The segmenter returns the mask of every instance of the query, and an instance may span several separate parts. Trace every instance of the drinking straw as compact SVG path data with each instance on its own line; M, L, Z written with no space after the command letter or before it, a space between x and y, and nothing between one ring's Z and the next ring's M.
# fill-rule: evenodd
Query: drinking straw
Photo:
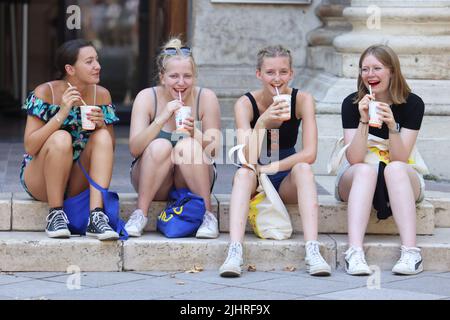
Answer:
M80 97L80 98L82 102L85 106L87 105L84 100ZM68 87L74 87L68 82L66 83L70 86Z
M179 99L180 103L182 103L181 91L178 91Z
M275 87L277 94L277 96L281 95L279 93L278 87Z
M372 97L372 92L371 85L369 85L369 92Z

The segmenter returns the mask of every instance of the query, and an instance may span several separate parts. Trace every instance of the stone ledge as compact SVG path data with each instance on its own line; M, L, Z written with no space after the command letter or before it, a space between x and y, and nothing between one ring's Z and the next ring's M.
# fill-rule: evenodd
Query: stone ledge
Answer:
M450 271L450 228L436 228L434 236L417 236L417 246L421 248L424 265L424 270L431 271ZM366 260L369 265L376 265L382 270L390 270L400 257L400 238L393 236L366 236L364 242L364 248ZM348 247L347 237L343 235L332 235L328 235L336 241L337 249L337 262L338 266L344 266L344 254Z
M25 193L14 193L12 197L12 206L13 210L12 217L12 230L17 231L44 231L46 226L46 217L48 214L48 206L46 203L34 200ZM126 221L131 214L136 209L137 199L137 193L119 193L120 203L120 216ZM156 231L156 222L158 214L165 208L167 201L154 201L149 210L149 221L144 231ZM213 195L211 198L213 212L218 212L218 204L216 199Z
M450 199L442 197L443 198L427 198L428 201L433 205L435 212L435 227L440 228L450 228Z
M54 239L48 238L44 232L0 232L0 271L41 271L66 272L69 266L78 266L81 271L120 271L123 269L122 253L122 242L116 241L102 242L98 240L85 237L74 236L69 239Z
M74 236L69 239L49 239L44 232L10 232L0 232L0 271L35 271L66 272L68 267L72 265L78 266L83 271L185 271L193 269L196 265L208 270L218 270L226 257L229 238L228 234L221 234L218 239L203 239L187 238L169 239L156 232L146 233L143 237L130 239L126 241L112 241L102 242L91 238ZM260 239L249 233L244 239L244 269L249 265L254 265L258 271L281 270L290 266L304 270L305 243L301 235L295 235L290 239L281 241ZM421 248L424 261L424 269L428 271L450 271L450 228L439 228L434 236L417 236L417 246ZM369 265L376 265L382 270L390 270L400 255L400 240L398 236L375 236L367 235L365 239L365 253ZM346 235L328 234L319 236L322 255L333 268L343 266L343 255L348 246Z
M11 230L11 218L12 210L11 206L12 198L12 193L0 193L0 231L4 231Z
M325 196L319 195L319 233L347 233L347 204L336 201L333 196ZM425 201L419 205L417 212L417 234L426 235L433 234L434 230L434 210L432 205ZM378 221L374 210L372 212L367 230L367 234L398 234L397 228L392 217L385 220ZM230 195L217 194L217 197L220 204L219 213L220 220L219 224L221 232L229 232L229 207ZM287 208L290 214L294 232L302 232L302 224L297 205L288 205ZM250 225L247 221L246 231L251 232L252 230Z
M196 265L203 267L204 269L217 270L226 258L229 239L228 234L221 234L219 238L210 240L190 238L168 239L156 233L151 233L139 238L129 240L124 243L124 270L130 271L161 270L168 271L187 270L191 269ZM244 265L254 265L258 271L281 269L290 266L304 269L305 243L302 236L296 234L290 239L281 241L260 239L253 235L246 235L244 243ZM318 238L321 243L321 253L330 265L334 268L335 264L335 244L327 235L322 235Z

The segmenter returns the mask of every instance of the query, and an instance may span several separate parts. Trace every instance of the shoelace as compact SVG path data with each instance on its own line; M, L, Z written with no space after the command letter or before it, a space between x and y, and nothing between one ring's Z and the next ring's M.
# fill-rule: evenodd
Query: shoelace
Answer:
M130 224L136 224L138 223L142 224L144 221L144 216L138 212L131 214L129 221Z
M64 211L62 210L55 210L57 211L52 211L47 217L46 219L49 224L49 225L53 225L55 230L58 230L63 228L67 228L67 223L68 225L69 221ZM49 220L49 218L53 213L53 215Z
M416 262L414 258L415 256L415 251L409 250L407 249L403 249L401 252L401 256L399 260L400 263L404 263L407 265L409 265Z
M310 264L317 264L325 262L322 256L320 254L319 247L320 246L316 243L309 245L309 256Z
M100 211L97 211L92 213L92 220L95 226L102 232L108 231L112 230L108 223L109 222L109 218L104 213Z
M367 265L367 264L363 255L361 251L354 250L351 256L351 259L352 257L355 264L355 265L359 267L361 265Z
M230 248L226 261L227 264L229 261L229 260L233 259L233 258L238 256L238 245L231 245Z
M206 212L204 216L204 222L209 229L214 222L214 219L212 214L208 212Z

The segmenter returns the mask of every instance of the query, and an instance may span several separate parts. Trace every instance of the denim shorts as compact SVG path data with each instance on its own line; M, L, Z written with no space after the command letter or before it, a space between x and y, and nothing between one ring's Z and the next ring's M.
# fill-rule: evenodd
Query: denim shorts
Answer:
M284 179L288 176L292 169L288 169L290 170L280 171L272 175L268 175L269 180L270 180L277 191L278 193L281 184ZM279 150L278 159L274 159L274 161L282 160L296 153L296 152L295 148L291 148L287 149L281 149Z
M347 159L345 157L341 166L338 170L337 175L335 181L335 198L339 201L343 202L343 201L339 194L339 184L340 180L347 169L351 166ZM423 176L416 171L420 184L420 190L418 200L417 198L416 203L419 203L423 201L425 196L425 182ZM377 172L378 170L378 165L376 168Z

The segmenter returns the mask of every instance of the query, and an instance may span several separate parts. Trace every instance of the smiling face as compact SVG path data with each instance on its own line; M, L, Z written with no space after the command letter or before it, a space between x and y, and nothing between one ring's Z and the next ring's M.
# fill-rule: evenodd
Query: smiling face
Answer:
M79 49L77 59L74 65L66 65L66 71L68 75L77 77L79 80L88 84L95 84L99 83L100 79L100 73L101 67L98 60L98 56L96 50L92 46L87 46Z
M257 69L256 74L257 78L261 80L263 84L265 90L269 91L273 95L277 95L275 87L277 87L280 94L287 93L288 85L293 76L293 71L291 67L289 57L283 56L278 56L276 57L265 57L261 65L260 69Z
M168 60L165 66L165 70L163 74L160 74L160 81L161 85L165 88L173 99L179 99L179 91L181 94L182 100L185 101L189 97L193 87L195 78L194 75L193 65L189 57L178 56L174 56Z
M387 67L379 60L375 56L371 55L367 55L363 60L361 66L360 74L363 82L367 89L371 86L373 93L378 94L385 94L389 92L389 89L392 71Z

